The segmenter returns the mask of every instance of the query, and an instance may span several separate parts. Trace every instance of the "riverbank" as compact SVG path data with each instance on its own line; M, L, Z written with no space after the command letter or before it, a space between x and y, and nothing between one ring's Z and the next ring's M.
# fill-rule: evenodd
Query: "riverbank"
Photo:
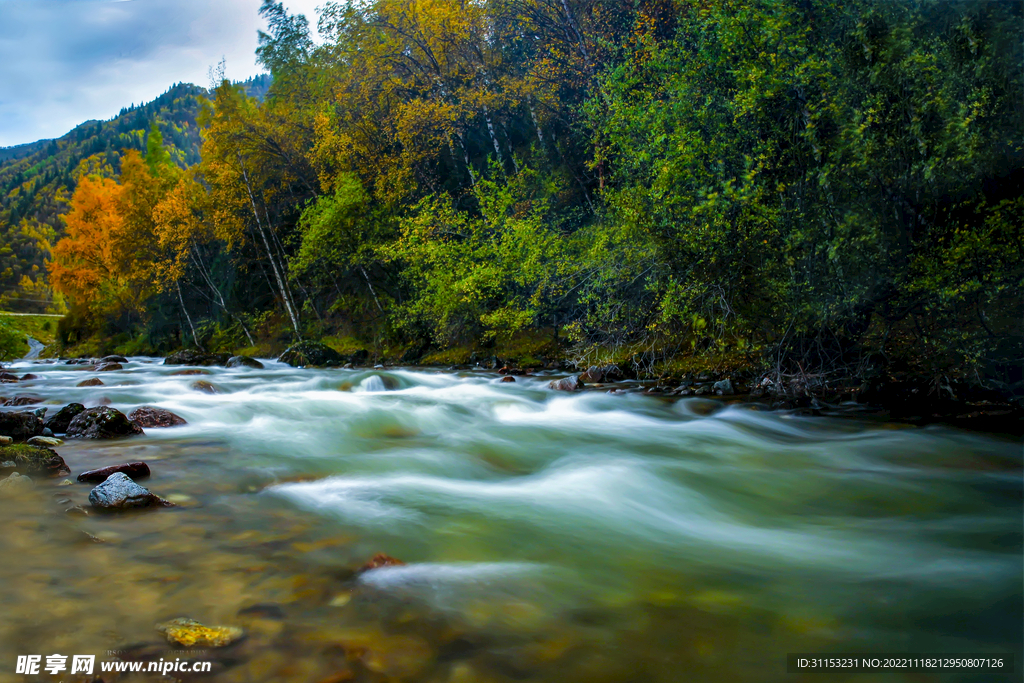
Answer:
M601 388L602 380L635 382L647 394L680 398L699 396L754 403L772 409L810 415L852 415L917 425L948 424L970 430L1024 436L1024 381L974 380L908 368L877 353L856 366L819 373L803 372L786 373L768 365L757 354L732 351L716 355L659 351L628 347L611 350L592 348L582 351L568 344L553 328L525 331L510 339L485 345L461 345L442 350L411 344L396 346L371 346L354 337L328 336L319 341L339 358L355 360L354 365L458 371L560 372L582 378L582 386L611 391L630 387L609 385ZM290 347L285 340L267 340L235 352L241 355L277 358ZM55 355L79 351L82 347L60 348L53 344L42 355ZM96 347L95 339L85 345L90 351Z

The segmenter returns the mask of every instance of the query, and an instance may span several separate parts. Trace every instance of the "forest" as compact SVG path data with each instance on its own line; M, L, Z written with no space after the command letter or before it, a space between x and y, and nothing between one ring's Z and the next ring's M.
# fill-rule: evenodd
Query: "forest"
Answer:
M954 380L1007 388L1021 382L1024 257L1021 5L983 0L758 0L458 0L327 2L314 26L276 1L264 0L258 58L272 80L263 98L227 81L197 98L198 154L169 135L165 110L148 112L147 135L111 162L106 149L83 155L59 225L49 233L21 219L21 203L6 209L6 227L51 243L46 280L69 308L59 330L61 354L164 353L181 348L273 355L297 340L326 340L340 350L365 348L377 359L466 363L474 352L528 364L562 357L576 363L612 362L653 373L697 367L772 369L780 376L863 377L879 372L912 374L944 387Z

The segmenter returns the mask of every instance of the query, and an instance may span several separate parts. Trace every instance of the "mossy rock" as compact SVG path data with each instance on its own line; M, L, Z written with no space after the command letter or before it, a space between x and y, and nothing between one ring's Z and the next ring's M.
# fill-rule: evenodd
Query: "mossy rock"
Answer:
M343 360L342 355L332 348L320 342L312 341L303 341L291 346L280 356L278 360L294 367L309 366L316 366L320 367L332 365L340 365Z
M84 410L73 418L67 429L68 438L103 439L144 434L143 429L118 410L105 406L100 406Z
M156 626L157 631L163 633L169 642L178 644L188 647L196 646L215 647L221 647L231 644L243 636L242 628L227 626L215 626L209 627L191 619L185 618L179 618Z
M14 445L0 446L0 469L8 471L13 470L24 475L32 475L52 477L69 475L70 471L65 461L53 450L43 447L18 444Z

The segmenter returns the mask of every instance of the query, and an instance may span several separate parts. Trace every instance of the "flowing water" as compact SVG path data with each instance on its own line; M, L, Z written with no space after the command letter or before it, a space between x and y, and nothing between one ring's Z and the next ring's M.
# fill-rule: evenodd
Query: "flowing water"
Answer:
M1020 681L1022 574L1022 465L1019 441L935 426L923 428L831 418L803 418L699 399L671 401L634 393L587 392L571 395L550 391L544 376L503 383L492 373L385 370L295 369L267 360L265 370L210 368L206 377L172 375L178 369L139 357L113 373L25 360L14 368L40 376L0 392L38 395L52 411L71 401L94 405L105 399L125 413L143 404L165 408L186 418L188 425L115 441L73 441L57 448L75 475L87 469L143 459L154 474L142 484L180 506L113 515L69 516L63 508L86 503L92 485L39 481L30 496L0 501L0 682L24 680L12 672L18 654L88 654L126 659L193 657L213 661L213 671L186 680L231 681L631 682L706 681ZM787 652L1010 652L1016 655L1016 674L786 674ZM170 652L153 625L177 617L245 628L246 638L233 646L194 653ZM360 573L356 571L379 551L408 563ZM207 379L223 392L212 396L188 388L195 379ZM95 375L107 386L77 388L76 383Z

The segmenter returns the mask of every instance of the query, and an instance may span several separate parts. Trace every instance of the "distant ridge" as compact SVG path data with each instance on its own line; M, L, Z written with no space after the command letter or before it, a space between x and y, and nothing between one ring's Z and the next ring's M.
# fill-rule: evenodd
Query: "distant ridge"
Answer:
M0 147L0 163L11 160L19 159L32 154L43 148L51 139L44 139L35 142L5 147Z

